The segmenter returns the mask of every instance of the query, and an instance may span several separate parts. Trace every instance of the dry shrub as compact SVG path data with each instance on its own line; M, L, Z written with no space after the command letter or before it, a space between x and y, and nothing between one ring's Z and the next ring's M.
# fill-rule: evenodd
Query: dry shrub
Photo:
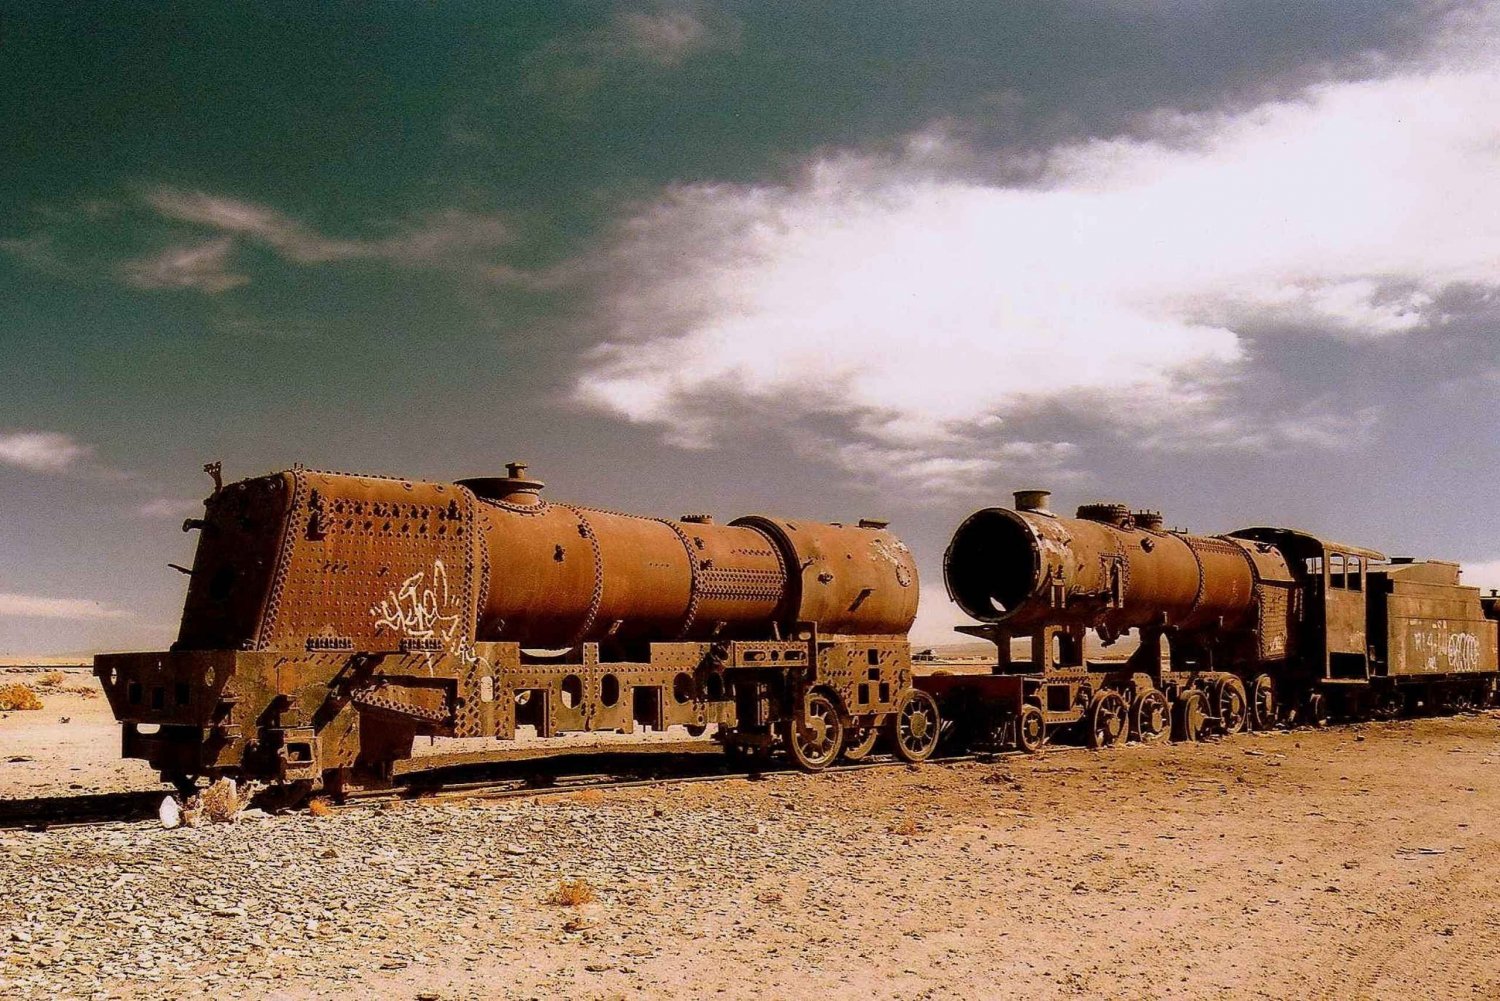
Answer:
M86 699L91 699L99 697L100 693L98 689L90 686L65 686L60 690L66 693L78 695Z
M43 708L43 704L33 689L26 685L17 683L0 685L0 711L39 710Z
M64 683L66 679L65 673L55 670L41 674L37 680L38 687L54 688L61 687Z
M323 817L330 816L334 811L332 807L326 799L319 797L310 800L308 804L308 810L311 815L317 817Z
M572 880L562 880L547 899L547 903L558 906L575 907L592 902L596 899L596 893L594 889L586 880L580 878Z
M921 827L914 818L907 817L892 823L888 829L891 834L904 837L910 837L921 833Z
M597 789L586 789L578 792L572 796L572 802L580 805L589 806L597 806L604 803L605 797L602 791Z
M220 823L233 822L244 805L239 795L235 780L228 778L220 778L207 787L201 794L201 807L203 815L209 821Z

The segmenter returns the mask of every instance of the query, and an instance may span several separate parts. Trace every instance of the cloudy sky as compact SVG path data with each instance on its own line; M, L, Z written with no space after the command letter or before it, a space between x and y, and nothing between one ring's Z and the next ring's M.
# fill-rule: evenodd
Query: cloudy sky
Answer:
M1165 509L1169 523L1206 531L1283 523L1400 553L1468 560L1473 580L1500 585L1500 6L1480 3L1358 2L715 3L272 6L206 15L137 5L51 5L0 20L0 654L155 648L173 637L192 540L177 530L210 486L201 463L220 458L233 478L294 464L443 479L491 472L524 457L555 496L652 514L773 512L821 519L886 516L918 553L926 590L917 638L940 641L954 622L938 569L947 534L967 512L1022 487L1051 487L1061 508L1100 498Z

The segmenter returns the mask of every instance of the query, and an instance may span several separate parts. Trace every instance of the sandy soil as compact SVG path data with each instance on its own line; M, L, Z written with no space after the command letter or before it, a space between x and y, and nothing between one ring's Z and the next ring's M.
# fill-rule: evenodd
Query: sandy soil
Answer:
M164 788L145 762L120 759L120 730L101 694L90 697L37 683L47 672L13 668L0 670L0 684L25 683L36 689L44 707L39 710L0 713L0 799L67 794L71 792L90 792ZM87 688L99 694L98 681L87 668L59 669L64 678L62 688Z
M0 986L25 997L92 993L98 985L126 997L215 993L229 996L442 998L841 997L1498 997L1500 985L1500 715L1489 714L1104 751L1055 750L1038 757L819 776L787 775L525 801L421 805L316 818L300 815L191 831L164 831L150 824L0 834L8 892L0 902ZM575 908L547 903L562 878L587 880L598 899Z

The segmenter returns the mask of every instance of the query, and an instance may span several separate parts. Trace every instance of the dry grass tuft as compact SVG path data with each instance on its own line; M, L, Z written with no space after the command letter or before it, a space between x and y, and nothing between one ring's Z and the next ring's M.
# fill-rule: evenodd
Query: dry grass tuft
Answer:
M591 806L603 805L605 797L602 791L597 789L585 789L578 792L572 796L572 802L580 805Z
M310 800L308 804L308 810L311 815L317 817L324 817L332 815L334 811L332 807L326 799L319 797Z
M593 887L585 880L581 879L563 880L547 899L547 903L557 906L576 907L593 902L596 898L596 893Z
M921 828L917 821L909 816L891 824L888 829L891 834L904 837L910 837L921 833Z
M62 686L66 679L66 675L60 671L50 671L38 676L37 683L39 687L50 688L57 688Z
M43 708L43 704L33 689L26 685L17 683L0 685L0 711L39 710Z
M65 686L60 690L66 693L78 695L86 699L91 699L99 697L100 693L98 689L90 686Z

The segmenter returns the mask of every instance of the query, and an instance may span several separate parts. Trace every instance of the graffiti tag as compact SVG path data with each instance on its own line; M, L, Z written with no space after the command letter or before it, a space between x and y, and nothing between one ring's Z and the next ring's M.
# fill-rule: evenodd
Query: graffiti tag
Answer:
M1474 633L1450 631L1446 622L1439 622L1426 628L1414 627L1410 638L1412 650L1421 658L1425 658L1426 670L1433 672L1439 671L1439 661L1446 662L1448 671L1459 672L1474 671L1479 668L1480 646L1478 637Z
M439 638L446 644L452 641L461 621L460 614L445 614L452 604L446 569L441 559L436 559L430 574L421 570L390 591L385 599L371 609L377 633L386 628L415 639Z

